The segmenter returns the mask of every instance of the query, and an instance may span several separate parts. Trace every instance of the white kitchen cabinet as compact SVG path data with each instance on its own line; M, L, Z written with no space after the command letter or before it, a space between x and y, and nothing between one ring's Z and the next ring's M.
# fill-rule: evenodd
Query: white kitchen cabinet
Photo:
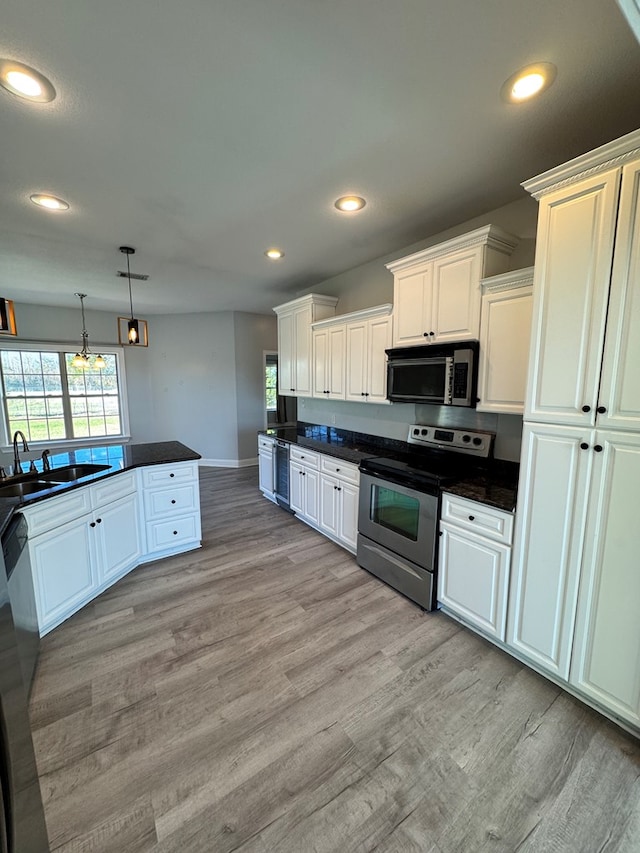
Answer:
M274 439L268 436L260 435L258 439L259 484L259 488L268 499L275 502L275 497L274 490L275 486L274 475L274 451L275 453Z
M438 573L438 602L445 611L458 617L488 636L501 641L505 640L511 546L512 514L489 506L455 496L443 494L443 517L451 520L440 522L439 566Z
M291 461L290 466L290 509L304 518L315 526L319 524L319 503L320 499L319 488L319 475L318 471L296 462Z
M200 547L201 541L201 527L198 466L196 462L181 462L150 466L141 470L143 515L145 530L145 550L143 556L144 561L152 560Z
M594 454L589 429L533 424L524 428L511 585L507 643L518 653L547 671L563 679L568 679L582 556L588 486Z
M337 298L314 294L310 294L279 306L273 309L277 315L278 329L278 390L281 395L294 396L312 396L312 323L334 315Z
M313 396L328 399L345 399L346 341L346 327L343 322L325 325L314 326L312 334L313 348Z
M483 276L494 275L506 271L509 257L518 242L516 238L494 226L487 226L386 265L394 276L394 306L393 343L394 347L475 339L479 338L481 292L480 280Z
M327 535L355 554L357 544L357 520L359 489L359 473L356 465L322 455L321 460L319 528Z
M97 555L97 582L100 587L105 587L120 577L138 563L141 553L141 540L138 519L138 495L134 493L97 509L94 513L94 521L90 522L90 529L97 534L95 540ZM95 520L96 528L91 527Z
M599 430L594 433L595 447L602 447L602 452L592 453L594 460L590 489L583 562L570 676L570 683L577 689L624 721L640 728L640 537L638 533L638 496L640 480L640 434Z
M530 343L533 296L533 267L483 279L481 283L482 292L480 334L480 347L477 410L511 414L522 414L524 410Z
M364 312L358 312L359 316L351 315L346 327L347 340L346 345L347 358L346 399L351 401L385 404L389 402L386 398L386 350L392 346L392 330L391 305L382 305Z

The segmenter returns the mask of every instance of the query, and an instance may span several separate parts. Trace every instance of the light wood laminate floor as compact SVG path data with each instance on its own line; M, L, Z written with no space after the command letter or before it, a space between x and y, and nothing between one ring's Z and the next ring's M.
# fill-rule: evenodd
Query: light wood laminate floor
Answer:
M401 851L425 853L638 852L640 848L640 742L541 677L440 613L428 615L358 567L353 557L267 501L257 491L256 470L203 469L201 479L204 543L199 551L140 567L44 639L31 705L34 739L52 851L113 853L306 853L310 851Z

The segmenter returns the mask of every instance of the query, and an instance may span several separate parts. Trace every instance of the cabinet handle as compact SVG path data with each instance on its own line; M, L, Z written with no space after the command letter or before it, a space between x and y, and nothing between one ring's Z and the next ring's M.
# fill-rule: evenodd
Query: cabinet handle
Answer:
M338 487L334 485L334 490L337 490Z
M301 472L303 477L304 476L307 474L305 472Z
M432 337L435 336L435 332L434 331L430 331L429 335Z
M95 528L96 525L95 522L91 522L90 525L90 527Z
M174 500L173 498L171 501L171 504L175 504L176 502L175 498Z
M290 388L290 391L294 392L295 390L295 388Z
M340 471L340 468L336 468L335 471L336 469L336 473Z
M103 521L102 520L101 518L97 518L96 521L97 524L99 524Z
M580 445L581 450L585 450L589 448L589 446L586 442L582 442Z
M605 406L598 406L596 411L598 412L596 413L602 414L606 413L607 410Z
M172 478L176 475L174 473L170 473L170 478Z
M474 521L475 520L475 516L471 515L469 515L468 518L470 521Z
M336 487L337 489L337 491L341 491L341 487Z
M178 533L177 529L176 531L175 529L173 532L173 535L177 535Z
M369 396L369 392L365 392L365 396Z
M365 396L365 392L361 392L361 396Z
M601 445L595 445L593 449L594 449L595 452L602 452L603 448Z
M428 337L429 335L429 333L428 332L424 332L423 335L424 337Z
M583 405L582 407L582 411L586 413L590 412L591 411L591 407L588 405Z

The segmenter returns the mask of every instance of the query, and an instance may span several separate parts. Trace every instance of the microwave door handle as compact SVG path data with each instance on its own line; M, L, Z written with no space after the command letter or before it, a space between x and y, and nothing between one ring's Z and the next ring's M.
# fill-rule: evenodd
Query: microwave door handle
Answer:
M454 361L454 357L447 357L445 360L445 372L444 395L444 405L451 405L453 397L453 383Z

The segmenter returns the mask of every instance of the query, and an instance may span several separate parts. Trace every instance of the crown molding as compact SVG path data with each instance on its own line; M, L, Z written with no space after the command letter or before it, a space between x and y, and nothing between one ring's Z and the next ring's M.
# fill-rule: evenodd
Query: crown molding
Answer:
M513 289L532 285L534 276L534 266L525 268L482 279L480 283L483 292L494 292Z
M338 297L334 297L320 294L311 293L306 295L279 305L272 309L276 314L294 308L310 305L323 305L331 307L335 307L338 302Z
M627 162L640 156L640 130L636 130L622 137L545 172L522 183L523 188L538 200L542 195L552 192L605 171L622 166Z
M511 255L520 240L513 235L496 226L488 225L425 249L413 254L391 262L385 265L388 270L394 274L397 272L451 253L458 250L479 246L486 246L504 254Z
M392 312L393 305L389 303L357 311L342 315L338 315L310 324L313 331L343 323L348 323L359 322L377 317L388 315Z

